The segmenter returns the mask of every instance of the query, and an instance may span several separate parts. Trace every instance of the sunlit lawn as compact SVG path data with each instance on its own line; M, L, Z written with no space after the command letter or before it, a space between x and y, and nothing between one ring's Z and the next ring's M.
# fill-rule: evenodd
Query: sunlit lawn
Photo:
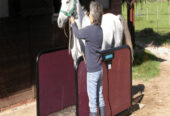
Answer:
M146 28L153 28L155 32L164 33L169 33L170 31L170 3L168 6L168 2L144 2L136 4L135 5L135 30L138 31L142 30ZM122 15L126 18L127 16L126 5L125 3L122 7ZM149 0L145 0L147 1ZM169 6L169 10L168 8Z
M148 0L146 0L146 4L144 0L142 3L139 3L135 4L135 22L136 40L137 40L145 42L153 42L156 44L169 44L170 46L170 4L169 2L169 6L167 1L161 2L148 2ZM127 12L126 5L125 3L122 7L122 14L127 20ZM150 28L154 31L148 34L147 32L145 33L141 33L142 29L143 30L147 28ZM147 30L143 31L144 32Z
M135 37L136 35L135 39L138 41L140 41L146 43L151 43L158 46L163 45L165 44L170 45L170 3L168 6L168 2L164 1L165 2L148 2L148 0L146 0L146 4L145 1L140 4L141 3L135 4ZM141 52L136 52L135 55L135 60L133 64L132 71L133 80L134 79L139 79L148 80L151 78L153 78L159 75L160 71L159 67L160 63L160 62L157 57L150 52L145 50L141 51L140 50L141 49L138 45L135 49L139 49L139 51ZM127 11L126 6L125 4L122 8L122 13L125 18L126 20L127 18Z

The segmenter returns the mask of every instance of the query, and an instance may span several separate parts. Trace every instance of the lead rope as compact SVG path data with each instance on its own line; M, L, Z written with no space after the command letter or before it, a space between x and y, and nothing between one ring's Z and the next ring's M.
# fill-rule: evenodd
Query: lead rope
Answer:
M72 33L71 25L69 21L69 43L68 43L69 55L71 53L71 41L73 36ZM83 56L84 62L86 64L85 54L79 50L77 46L77 40L75 40L76 54L78 54L78 52ZM76 7L75 7L75 11L73 12L73 15L74 15L75 19L77 19L78 17L76 16L78 14L75 12L76 11ZM66 36L68 37L67 35L66 32L64 32ZM77 0L75 1L78 2ZM64 30L65 31L65 30ZM79 41L79 40L78 40ZM80 43L80 42L79 43Z
M68 42L69 55L71 52L71 45L72 35L72 31L70 21L69 24L69 44ZM76 40L75 40L76 54L78 54L78 51L83 57L85 65L86 63L85 54L78 49L77 44L78 44ZM78 41L79 41L79 40L78 39Z
M68 35L67 35L65 27L66 27L64 24L64 33L67 38L68 38Z
M69 51L68 51L70 55L71 51L71 46L72 34L71 25L69 21L69 40L68 47Z

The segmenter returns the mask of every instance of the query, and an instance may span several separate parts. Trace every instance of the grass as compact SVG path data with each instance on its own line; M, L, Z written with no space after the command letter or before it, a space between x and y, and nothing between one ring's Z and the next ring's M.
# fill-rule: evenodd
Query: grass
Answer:
M142 3L135 4L135 39L138 41L149 44L152 43L153 45L160 46L165 44L170 46L170 2L168 6L168 1L157 2L155 1L149 2L149 0L146 0L146 4L144 0ZM141 51L142 48L138 46L137 45L135 49L139 50L141 52L136 52L134 56L134 61L132 69L132 76L134 80L139 79L146 80L146 81L152 78L157 77L160 73L160 68L159 70L160 62L157 57L147 50L143 50ZM122 8L122 13L125 18L126 20L127 18L127 12L126 3Z
M157 2L153 1L154 2L149 2L149 0L146 0L146 4L144 0L142 3L135 4L135 22L136 40L137 40L145 42L153 42L157 45L162 45L166 44L170 45L170 2L168 6L168 1ZM122 12L123 16L127 19L127 13L126 4L124 4L122 8ZM146 29L151 29L153 30L152 33L146 32L147 31ZM146 37L146 33L149 34ZM141 33L141 32L145 32L145 33Z
M158 61L158 58L152 54L152 53L147 50L145 50L143 51L137 52L134 57L135 60L134 61L132 69L132 75L133 79L138 80L136 79L148 80L155 77L159 75L160 71L159 67L160 61Z

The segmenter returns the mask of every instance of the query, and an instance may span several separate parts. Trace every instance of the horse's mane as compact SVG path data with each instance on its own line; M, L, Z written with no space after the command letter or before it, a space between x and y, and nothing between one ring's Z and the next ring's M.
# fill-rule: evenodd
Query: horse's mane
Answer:
M85 8L84 6L81 6L84 13L84 14L88 16L89 14L89 13ZM81 4L80 3L80 5L81 5Z

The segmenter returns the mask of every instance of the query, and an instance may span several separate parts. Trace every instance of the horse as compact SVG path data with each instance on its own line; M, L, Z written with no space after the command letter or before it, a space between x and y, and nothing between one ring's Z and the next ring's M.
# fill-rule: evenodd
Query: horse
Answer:
M131 52L132 60L133 58L133 50L131 38L129 30L126 22L122 15L115 15L111 13L106 13L108 14L104 14L103 13L101 26L103 31L103 37L102 50L109 49L115 47L122 46L120 45L125 44L129 45ZM78 29L80 29L90 25L90 20L88 14L88 12L81 7L79 0L61 0L61 6L57 21L58 25L59 28L63 28L70 16L74 16L75 18L75 22L77 23ZM74 34L73 34L71 38L71 40L69 40L69 49L71 52L72 57L74 61L74 65L76 68L77 64L77 61L79 57L84 56L85 45L85 41L81 39L76 38Z

